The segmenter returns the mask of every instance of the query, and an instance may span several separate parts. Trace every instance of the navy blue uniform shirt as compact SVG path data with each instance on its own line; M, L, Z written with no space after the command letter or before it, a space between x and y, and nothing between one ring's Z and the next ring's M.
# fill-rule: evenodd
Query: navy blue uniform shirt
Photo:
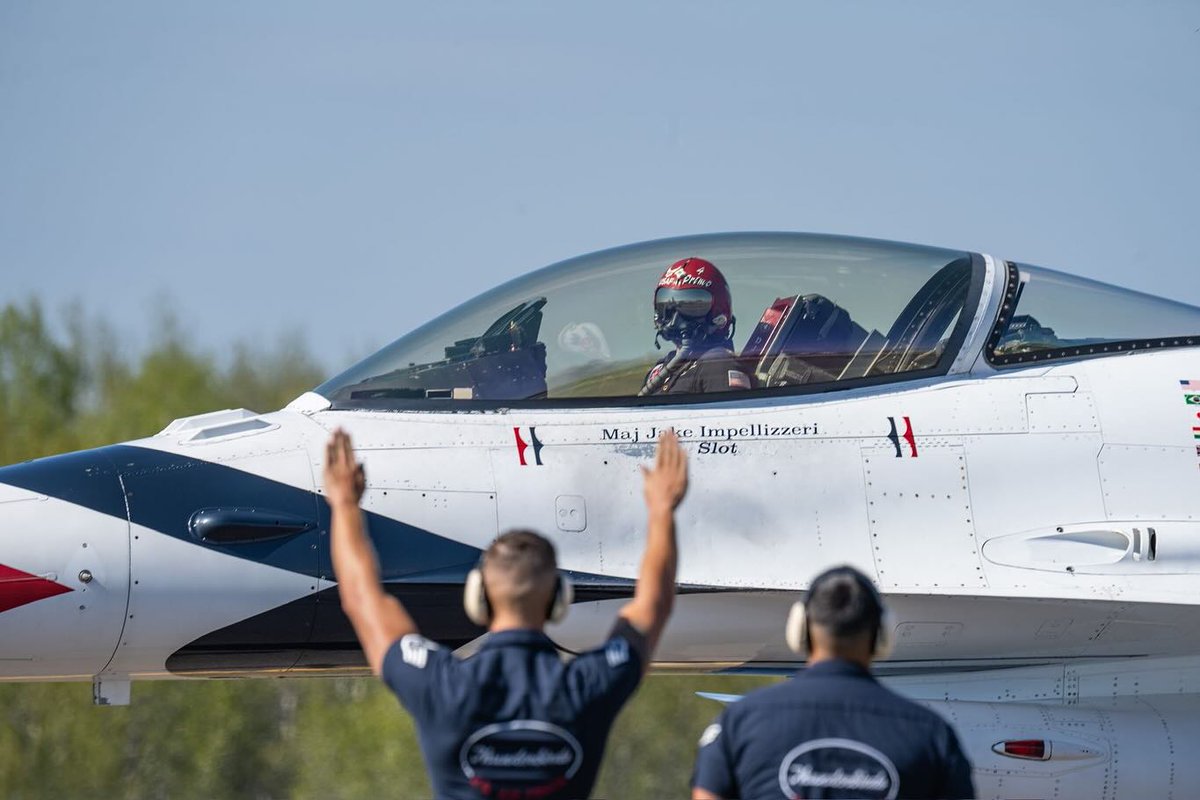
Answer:
M975 796L969 766L951 727L935 713L884 688L862 667L846 661L832 660L817 663L783 683L751 693L729 707L702 733L692 784L722 797L756 800L787 798L969 798Z
M643 669L645 639L622 619L605 645L563 663L552 641L539 630L511 630L490 634L476 654L464 660L416 633L402 637L385 654L382 677L416 721L421 747L436 798L495 798L499 800L532 800L586 797L594 784L611 726L621 707L639 685Z

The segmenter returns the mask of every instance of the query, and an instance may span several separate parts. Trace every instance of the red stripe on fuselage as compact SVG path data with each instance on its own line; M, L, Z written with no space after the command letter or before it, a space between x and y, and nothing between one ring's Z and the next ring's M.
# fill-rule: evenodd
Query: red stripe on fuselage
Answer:
M906 428L902 438L909 445L911 457L917 457L918 453L911 421L909 417L905 416L903 418L905 422Z
M528 447L527 443L522 438L519 427L514 427L513 429L516 442L520 465L525 467L527 464L525 456L525 452Z
M47 579L0 564L0 613L37 601L72 591L72 589Z

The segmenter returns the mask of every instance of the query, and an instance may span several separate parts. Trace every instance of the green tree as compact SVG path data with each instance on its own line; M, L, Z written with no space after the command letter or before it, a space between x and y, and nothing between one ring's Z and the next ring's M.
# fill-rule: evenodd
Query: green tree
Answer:
M136 704L129 708L92 708L89 686L76 684L0 685L0 798L126 797L131 798L289 797L299 757L289 743L295 733L296 685L269 681L188 681L138 684ZM193 348L167 316L154 346L136 358L123 356L111 328L75 313L61 331L53 330L37 302L5 306L0 315L0 464L154 434L177 417L228 407L245 406L263 411L276 409L320 381L322 372L295 337L272 348L237 346L225 361Z
M73 443L71 424L79 410L82 384L86 369L81 356L71 344L59 341L48 327L40 303L31 301L23 305L9 305L0 311L0 432L0 463L10 463L48 452L72 449Z
M299 800L352 800L356 798L409 797L418 798L431 796L412 719L406 714L380 681L372 678L354 679L315 679L299 681L303 686L297 720L295 746L308 755L299 765L290 796Z
M306 352L300 339L285 336L273 349L236 344L226 365L221 365L213 355L199 351L190 345L169 315L160 322L155 345L134 364L111 356L112 349L96 350L87 361L95 396L88 413L80 419L80 437L91 446L147 436L156 433L173 419L226 408L244 407L261 412L277 410L322 381L324 373Z

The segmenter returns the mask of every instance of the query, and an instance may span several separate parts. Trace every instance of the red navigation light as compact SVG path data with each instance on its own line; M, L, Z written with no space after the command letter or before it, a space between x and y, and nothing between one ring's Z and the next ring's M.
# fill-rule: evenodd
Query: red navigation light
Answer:
M1007 740L994 744L992 750L998 754L1014 758L1032 760L1039 760L1044 761L1050 759L1051 747L1049 741L1038 739L1027 739L1025 740Z

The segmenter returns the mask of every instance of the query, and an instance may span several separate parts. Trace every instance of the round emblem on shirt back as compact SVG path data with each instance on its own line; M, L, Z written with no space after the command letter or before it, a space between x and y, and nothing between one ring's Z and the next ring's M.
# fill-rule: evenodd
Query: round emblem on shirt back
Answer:
M578 771L583 761L583 748L574 736L559 726L536 720L516 720L489 725L479 729L465 741L460 751L460 767L472 785L486 795L493 795L506 788L530 789L534 787L557 788L566 785Z
M893 800L899 792L898 773L892 761L881 752L863 743L847 739L830 738L809 741L789 751L780 764L779 783L784 795L792 800L822 793L832 796Z

